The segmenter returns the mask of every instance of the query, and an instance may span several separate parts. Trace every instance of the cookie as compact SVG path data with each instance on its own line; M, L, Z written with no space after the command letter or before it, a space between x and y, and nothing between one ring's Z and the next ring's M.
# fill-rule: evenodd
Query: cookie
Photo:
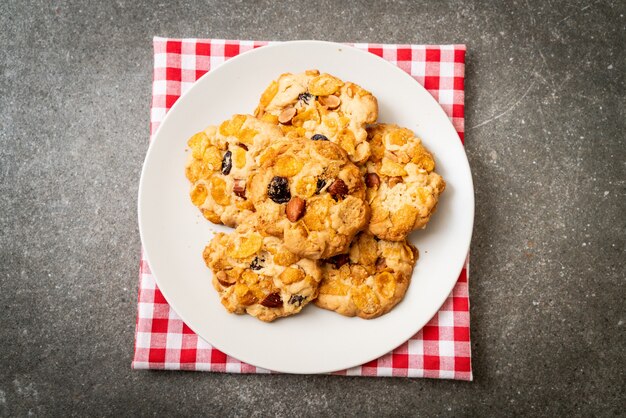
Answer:
M326 258L346 251L355 235L367 226L369 219L369 207L365 201L365 187L359 168L350 162L344 150L329 141L315 141L299 138L273 144L259 155L259 169L250 182L250 197L256 209L256 228L265 233L283 238L286 248L299 256L314 259Z
M269 85L262 95L255 112L255 116L279 125L286 134L302 136L315 139L320 138L327 139L343 148L353 162L358 163L366 161L370 154L365 126L376 121L378 114L378 106L376 98L369 92L354 83L343 81L329 74L321 74L316 70L310 70L303 73L294 74L290 73L283 74Z
M435 164L433 157L411 130L388 124L378 124L368 128L368 138L371 148L371 154L366 164L365 182L367 187L367 199L370 204L372 213L368 230L382 240L401 241L413 230L425 227L436 208L440 194L445 190L445 182L441 176L434 172Z
M417 249L405 241L396 242L392 241L378 240L369 232L360 233L351 246L348 254L344 254L322 261L322 281L315 304L319 307L337 312L346 316L357 316L367 319L375 318L388 312L402 300L409 286L414 265L418 257Z
M186 170L186 176L192 184L190 195L192 203L198 207L206 218L214 223L235 226L243 222L253 214L254 208L248 196L248 181L257 168L256 158L259 152L273 142L283 138L282 132L274 125L259 120L250 115L237 115L223 122L219 127L212 126L192 136L187 143L191 150Z
M230 234L217 233L202 254L206 264L213 272L213 285L218 292L222 303L229 312L239 314L247 313L263 321L269 322L281 317L297 314L306 305L317 296L321 273L319 266L315 261L299 257L287 250L279 238L271 236L263 236L252 228L244 224Z

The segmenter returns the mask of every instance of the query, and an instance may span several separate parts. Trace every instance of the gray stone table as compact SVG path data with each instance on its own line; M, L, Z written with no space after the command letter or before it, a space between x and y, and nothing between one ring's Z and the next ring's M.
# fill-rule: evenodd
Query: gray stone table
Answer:
M0 416L126 415L231 415L248 416L377 415L480 416L525 414L555 416L624 415L626 400L625 278L626 272L626 3L622 1L493 1L249 2L47 1L29 2L3 0L0 11ZM268 376L131 371L140 242L136 218L136 198L140 170L147 147L152 69L151 40L154 35L283 40L300 39L402 43L467 43L466 141L476 189L477 209L472 247L471 318L474 382L277 375Z

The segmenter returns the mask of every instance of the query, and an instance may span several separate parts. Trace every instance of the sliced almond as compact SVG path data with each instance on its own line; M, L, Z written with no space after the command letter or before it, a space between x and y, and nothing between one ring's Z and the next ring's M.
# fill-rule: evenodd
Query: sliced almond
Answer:
M296 114L297 110L293 107L290 107L283 110L278 117L278 119L279 123L284 124L289 124L293 118Z
M224 271L219 271L216 275L216 277L218 281L221 285L225 287L229 287L233 285L235 281L231 282L231 280Z
M403 178L400 176L393 176L395 177L390 177L388 181L389 187L393 187L398 184L403 182Z
M325 106L329 109L336 109L341 103L341 102L340 98L334 95L331 95L327 96L322 96L318 98L319 102L324 106Z

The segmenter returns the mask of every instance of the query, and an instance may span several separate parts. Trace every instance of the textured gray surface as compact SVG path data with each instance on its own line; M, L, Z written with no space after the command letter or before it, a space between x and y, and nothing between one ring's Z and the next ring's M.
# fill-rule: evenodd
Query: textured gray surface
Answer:
M129 1L76 3L60 1L0 2L0 304L0 415L222 414L257 415L327 414L426 415L623 415L626 398L624 308L626 265L626 4L621 1L524 1L504 2L323 2L181 3ZM416 43L467 43L468 50L466 110L467 148L476 186L477 212L472 249L471 306L474 382L305 376L239 376L222 374L131 371L139 247L135 208L139 173L147 145L151 79L151 37L156 35L288 40L295 39Z

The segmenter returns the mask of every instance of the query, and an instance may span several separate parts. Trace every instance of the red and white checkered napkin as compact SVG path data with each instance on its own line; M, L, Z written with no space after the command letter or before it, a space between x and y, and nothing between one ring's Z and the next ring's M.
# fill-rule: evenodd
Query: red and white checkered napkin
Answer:
M469 323L468 264L466 264L453 290L439 311L425 327L401 346L380 358L360 366L335 373L342 375L375 376L404 376L472 380ZM266 370L243 363L219 351L197 336L170 307L157 286L145 258L142 253L134 360L131 367L138 369L203 370L218 372L247 373L270 373ZM151 134L155 134L166 113L180 96L190 88L197 79L207 72L240 53L268 44L267 42L231 41L212 39L176 39L154 38L154 77L151 116ZM401 45L353 44L357 48L366 50L391 62L410 74L430 92L449 116L462 141L464 140L464 73L465 45Z

